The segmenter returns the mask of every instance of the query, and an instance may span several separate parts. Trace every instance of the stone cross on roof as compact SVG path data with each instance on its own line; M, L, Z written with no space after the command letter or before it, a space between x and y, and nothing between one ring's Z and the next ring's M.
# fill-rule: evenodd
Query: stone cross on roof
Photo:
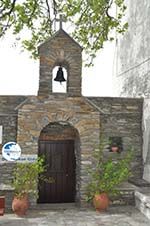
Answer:
M66 22L66 21L63 15L61 14L60 13L60 18L55 20L57 21L55 22L60 22L60 29L62 29L62 23L65 22Z

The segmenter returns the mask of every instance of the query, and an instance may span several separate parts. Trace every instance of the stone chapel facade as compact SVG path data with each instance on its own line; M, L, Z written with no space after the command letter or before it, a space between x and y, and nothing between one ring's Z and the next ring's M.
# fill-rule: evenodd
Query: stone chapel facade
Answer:
M87 166L92 167L92 154L99 145L100 141L100 134L109 140L118 139L122 148L121 153L117 154L117 158L123 158L125 152L129 147L134 147L134 159L132 164L133 176L135 180L142 178L143 171L142 156L142 130L141 126L142 118L142 109L143 99L121 98L85 97L81 95L82 48L61 28L56 34L39 47L40 65L40 74L38 96L0 96L0 124L3 128L3 140L2 145L9 141L16 141L21 147L22 151L22 155L37 155L44 154L48 163L54 170L54 176L56 176L57 186L53 188L56 192L42 188L46 190L44 198L41 191L41 198L38 202L46 203L46 199L50 203L67 202L74 202L82 206L85 202L86 185L88 181ZM0 159L0 194L5 194L8 208L13 194L13 189L9 185L12 178L12 169L15 163L10 162ZM67 70L67 89L66 93L54 93L52 88L53 70L55 67L60 65ZM109 148L105 150L105 155L112 155ZM63 198L57 194L57 190L61 190ZM64 173L62 173L61 165L63 165ZM67 193L71 194L69 200ZM70 171L66 171L66 165Z

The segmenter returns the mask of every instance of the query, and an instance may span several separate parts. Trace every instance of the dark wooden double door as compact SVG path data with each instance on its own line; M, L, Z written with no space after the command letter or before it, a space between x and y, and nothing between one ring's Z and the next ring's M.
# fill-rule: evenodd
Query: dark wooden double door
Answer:
M43 174L47 177L51 177L55 180L54 181L53 183L47 183L43 181L39 181L39 187L38 185L39 193L38 203L61 203L74 202L75 200L75 187L76 185L75 180L76 182L75 172L76 164L74 150L74 141L72 140L64 140L62 141L39 141L39 156L44 156L45 158L45 163L47 167L47 171Z

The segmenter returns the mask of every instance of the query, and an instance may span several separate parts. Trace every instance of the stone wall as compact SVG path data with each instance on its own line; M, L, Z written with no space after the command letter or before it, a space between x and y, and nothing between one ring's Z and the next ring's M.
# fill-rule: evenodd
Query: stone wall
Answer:
M150 1L148 0L141 1L141 0L132 1L130 0L125 0L127 7L126 16L126 20L129 25L128 31L122 36L118 34L117 40L117 44L116 69L116 73L114 76L115 81L114 83L116 87L114 90L115 94L120 96L133 97L144 96L148 98L150 97L150 54L149 56L150 50L150 44L149 46L150 38L149 22L150 18Z
M18 114L17 109L15 109L20 103L26 99L26 97L22 96L0 96L0 124L2 127L2 144L0 144L0 151L1 153L1 148L4 143L11 141L16 141L17 131L17 120Z
M142 115L143 99L121 98L111 98L91 97L87 99L100 111L101 134L103 134L104 138L109 140L109 137L121 137L122 139L123 150L121 154L122 156L126 150L131 148L132 146L134 149L134 160L132 164L132 169L134 178L142 178L143 172L142 148Z
M15 115L11 115L7 114L9 115L5 114L7 115L0 115L0 125L2 125L2 144L4 144L10 141L16 141L17 129L17 115L13 114Z
M91 156L95 148L99 145L100 121L99 112L88 103L87 102L84 97L77 98L73 97L67 98L63 96L59 97L57 96L41 97L34 97L28 98L27 102L20 107L18 114L18 126L17 141L20 145L22 149L22 154L37 154L38 150L38 142L41 131L49 124L54 122L61 123L68 123L78 132L79 136L78 140L75 144L76 148L77 173L78 171L77 178L77 195L76 199L82 203L82 201L85 201L85 188L87 184L88 178L87 171L87 167L92 166L92 160Z
M53 70L55 66L60 66L60 65L66 69L68 75L67 82L67 94L70 96L80 96L81 94L81 84L82 62L82 54L81 56L82 49L66 32L61 29L50 39L39 47L40 61L40 75L39 88L38 95L47 95L52 94L52 76Z
M141 178L143 173L142 148L142 113L143 99L117 98L99 98L101 97L81 98L68 98L55 95L47 97L29 97L27 102L20 107L18 117L18 128L17 141L21 146L24 154L37 154L38 148L38 141L41 131L50 123L57 122L68 123L78 131L80 142L75 144L80 145L77 147L78 153L78 178L80 198L81 202L85 197L85 187L88 181L87 170L87 166L92 165L91 157L94 150L99 144L100 133L106 137L104 138L115 137L122 137L123 150L120 156L123 157L126 150L132 147L134 148L134 160L132 163L133 178Z
M76 183L77 202L83 204L85 200L85 188L88 182L87 167L92 167L92 154L94 149L98 147L100 141L99 139L101 134L103 134L105 138L114 137L122 137L123 151L119 154L119 158L123 158L125 151L132 146L134 149L134 160L132 164L134 178L141 178L143 173L142 154L142 113L143 101L142 99L122 98L82 97L67 97L60 95L51 95L48 97L41 96L35 97L36 96L29 97L21 104L19 105L18 112L18 118L16 112L14 116L15 120L10 117L2 118L3 123L8 120L8 129L9 127L9 123L13 124L14 128L8 133L7 138L11 136L15 138L16 134L16 123L18 124L17 133L17 141L21 147L23 155L31 154L32 155L38 153L38 141L42 136L46 139L55 138L60 139L75 138L75 143L76 163L77 167L76 172ZM10 201L12 197L13 192L11 187L3 189L2 185L8 185L12 177L11 171L12 163L8 168L6 163L2 162L1 165L2 175L0 183L1 186L0 191L1 195L5 193L8 197L8 206L10 205ZM64 126L58 133L58 128L46 127L50 124L52 125L56 123ZM72 127L66 127L63 125L69 125ZM48 133L46 132L48 128Z
M2 145L10 141L16 141L17 135L17 121L18 117L17 106L27 98L23 96L0 96L0 124L2 127L2 144L0 144L0 152L1 154ZM0 195L4 195L5 196L6 206L6 211L11 209L12 200L13 196L13 189L11 185L12 181L12 174L15 163L6 161L2 161L2 158L0 154Z
M150 55L149 57L150 49L150 44L149 46L150 38L149 22L150 18L150 0L143 0L145 1L138 0L134 1L126 0L127 10L126 14L126 18L129 24L128 30L124 36L118 36L117 45L117 59L115 79L116 89L116 95L120 95L130 97L135 97L140 96L148 98L144 100L143 117L143 149L144 171L144 179L150 181L150 139L149 141L150 125L149 111L150 107L149 105L150 91Z
M6 211L11 209L11 206L14 193L13 191L14 189L12 187L12 180L13 176L12 174L14 167L16 163L12 162L4 161L3 162L1 156L0 155L0 195L5 196L5 199Z

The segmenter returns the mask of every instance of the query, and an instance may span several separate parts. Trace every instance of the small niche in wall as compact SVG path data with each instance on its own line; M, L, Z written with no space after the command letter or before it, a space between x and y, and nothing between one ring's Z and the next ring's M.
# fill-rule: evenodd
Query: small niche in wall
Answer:
M63 67L57 66L53 69L52 78L52 92L55 93L67 93L67 76L68 78L67 74L67 70ZM65 81L62 82L56 81L55 80L58 74L58 71L62 71L60 72L63 73L63 78L64 76Z
M123 150L122 137L109 137L109 151L112 152L121 153Z

